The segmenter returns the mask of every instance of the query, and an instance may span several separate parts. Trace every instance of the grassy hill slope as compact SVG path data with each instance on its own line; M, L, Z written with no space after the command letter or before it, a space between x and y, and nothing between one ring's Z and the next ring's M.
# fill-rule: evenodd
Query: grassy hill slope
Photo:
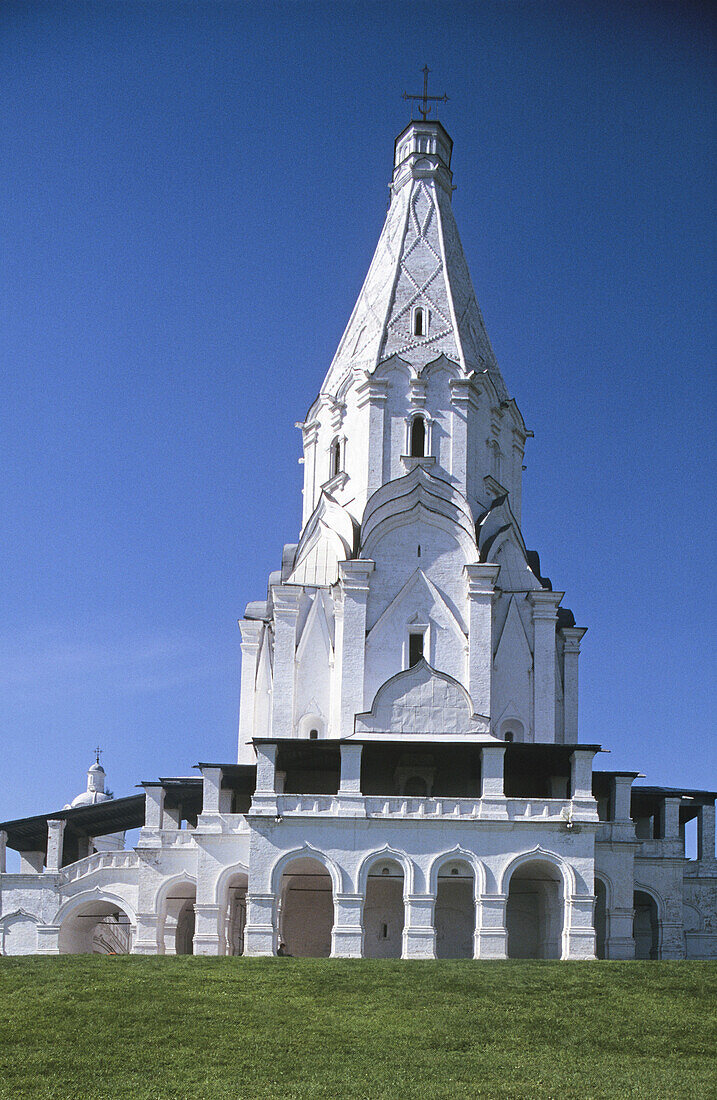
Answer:
M717 964L701 963L410 962L342 960L156 958L81 956L0 960L0 1099L5 1100L290 1100L488 1098L697 1098L717 1095L716 1048Z

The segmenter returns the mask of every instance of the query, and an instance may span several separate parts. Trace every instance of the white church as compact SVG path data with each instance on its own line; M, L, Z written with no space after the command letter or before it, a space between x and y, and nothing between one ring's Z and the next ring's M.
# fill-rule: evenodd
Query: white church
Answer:
M132 797L108 797L99 761L89 771L87 791L62 809L0 824L0 953L7 954L109 953L402 958L680 959L717 957L717 862L715 858L715 792L632 785L638 774L597 769L600 746L579 741L578 662L583 634L521 534L521 480L527 430L515 400L509 396L484 327L452 211L451 139L439 121L410 122L396 140L389 209L372 263L333 361L303 424L303 525L297 542L286 545L263 598L249 603L240 622L243 655L237 762L199 762L194 776L158 778ZM686 859L685 826L698 819L698 858ZM20 852L20 871L6 873L6 848ZM136 848L125 848L125 832L141 827Z

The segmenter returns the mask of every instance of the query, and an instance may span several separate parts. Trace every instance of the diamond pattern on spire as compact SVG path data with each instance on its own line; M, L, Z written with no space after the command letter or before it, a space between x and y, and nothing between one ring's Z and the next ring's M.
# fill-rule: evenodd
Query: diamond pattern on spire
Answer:
M355 307L322 388L324 392L336 392L347 374L356 369L372 372L381 361L398 354L418 370L442 354L460 365L467 373L487 369L502 399L508 397L474 293L448 194L430 178L417 177L394 193L380 239ZM425 335L413 334L413 311L418 305L427 311L428 326Z

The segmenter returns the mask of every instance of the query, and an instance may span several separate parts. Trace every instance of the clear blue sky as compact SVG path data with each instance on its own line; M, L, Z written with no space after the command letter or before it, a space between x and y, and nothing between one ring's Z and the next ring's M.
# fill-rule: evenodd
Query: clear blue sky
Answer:
M2 205L0 212L1 435L0 819L58 807L79 791L98 741L114 793L127 795L142 778L189 773L195 761L235 759L240 618L247 600L262 598L284 542L296 541L300 519L300 421L322 381L367 269L385 215L393 138L409 118L400 93L420 90L424 62L433 69L434 88L451 96L441 116L454 139L455 210L480 303L507 384L535 436L526 454L524 533L586 634L581 661L581 738L611 748L601 766L642 769L653 783L715 787L715 394L714 347L714 32L706 5L643 3L169 3L6 3L0 7Z

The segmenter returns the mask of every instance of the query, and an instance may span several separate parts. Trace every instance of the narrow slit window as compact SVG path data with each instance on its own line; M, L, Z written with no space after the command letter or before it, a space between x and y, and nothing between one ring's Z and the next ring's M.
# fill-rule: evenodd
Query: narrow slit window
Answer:
M384 940L388 938L388 928L387 923L382 923L382 927L381 938L384 939Z
M425 421L422 416L416 416L411 423L410 444L410 457L425 457L426 430Z
M341 471L341 447L339 439L335 439L331 445L330 458L330 477L333 477Z
M423 658L424 650L424 636L422 632L420 633L409 633L409 668L413 667Z
M416 336L423 336L426 334L425 313L424 309L418 307L414 312L414 317L413 334Z

